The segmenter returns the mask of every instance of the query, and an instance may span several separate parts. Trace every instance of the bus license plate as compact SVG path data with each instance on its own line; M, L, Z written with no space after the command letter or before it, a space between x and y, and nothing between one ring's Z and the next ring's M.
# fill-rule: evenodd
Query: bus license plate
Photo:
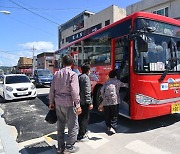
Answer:
M172 104L171 108L171 112L172 114L175 113L180 113L180 102L179 102L175 104Z

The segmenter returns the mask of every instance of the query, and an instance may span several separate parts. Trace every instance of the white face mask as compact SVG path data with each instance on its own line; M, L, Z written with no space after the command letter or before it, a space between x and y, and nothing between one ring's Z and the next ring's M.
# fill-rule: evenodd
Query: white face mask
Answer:
M89 71L87 75L89 76L91 72Z

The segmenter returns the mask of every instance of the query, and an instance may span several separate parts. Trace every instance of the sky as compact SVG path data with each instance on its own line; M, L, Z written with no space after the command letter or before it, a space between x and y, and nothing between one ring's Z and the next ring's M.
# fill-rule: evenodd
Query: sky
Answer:
M17 65L19 57L27 57L32 58L32 50L34 46L34 55L44 52L55 52L58 48L58 26L64 23L85 10L87 10L96 13L112 5L116 5L122 8L126 9L126 7L141 0L0 0L0 11L4 11L5 10L11 13L7 15L0 13L0 66L13 66Z

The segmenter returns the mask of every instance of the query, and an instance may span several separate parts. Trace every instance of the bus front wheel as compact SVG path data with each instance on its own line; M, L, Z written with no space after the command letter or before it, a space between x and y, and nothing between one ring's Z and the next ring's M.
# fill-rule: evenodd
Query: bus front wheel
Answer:
M94 96L94 100L93 98L94 102L93 105L94 103L94 108L97 109L98 109L99 106L102 101L101 92L100 91L102 86L98 86L96 90L95 91Z

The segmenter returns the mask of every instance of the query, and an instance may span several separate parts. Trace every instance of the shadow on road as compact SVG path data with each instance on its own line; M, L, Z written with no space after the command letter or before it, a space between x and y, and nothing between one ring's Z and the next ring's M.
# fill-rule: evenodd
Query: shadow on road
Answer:
M41 94L36 97L41 100L41 103L42 101L45 105L49 106L49 101L48 94Z
M127 128L129 128L128 131L124 132L125 133L137 133L144 132L156 129L163 127L166 127L174 124L180 121L180 114L170 114L172 115L167 115L154 118L142 120L135 121L137 120L131 120L121 116L119 118L119 124Z
M37 143L30 145L26 146L25 148L19 151L21 154L28 154L26 153L31 154L36 154L40 153L38 154L43 153L56 153L56 147L54 146L50 146L45 142L44 141L42 142Z
M180 122L180 114L171 114L173 115L168 115L154 118L150 119L140 120L133 120L125 118L126 117L119 116L118 120L118 124L117 133L138 133L145 132L153 130L164 127L167 127L174 124L178 122ZM89 125L89 129L91 132L98 133L106 132L107 130L105 123L106 122L101 122L103 121L103 117L101 117L100 123L95 125ZM96 119L96 115L98 114L94 114L91 118Z

